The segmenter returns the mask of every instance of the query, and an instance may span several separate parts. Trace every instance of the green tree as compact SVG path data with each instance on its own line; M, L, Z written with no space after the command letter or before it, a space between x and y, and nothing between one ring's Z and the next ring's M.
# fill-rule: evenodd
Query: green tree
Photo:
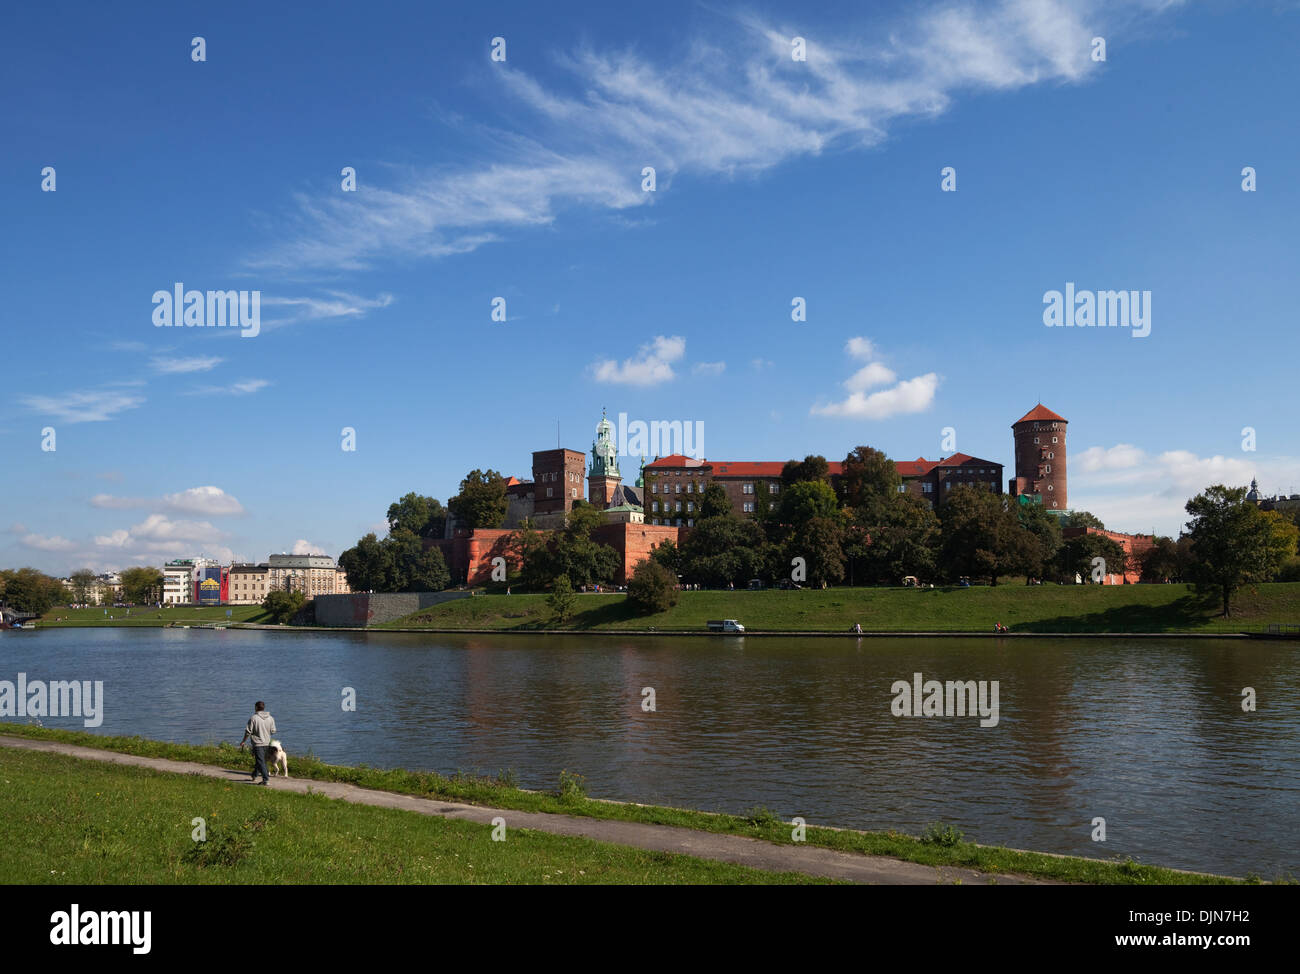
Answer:
M814 518L828 518L836 516L839 510L838 500L834 492L828 484L822 481L798 481L783 490L781 496L781 519L784 524L799 530Z
M1028 581L1030 576L1041 578L1050 574L1057 563L1057 557L1063 542L1062 530L1058 518L1037 504L1015 504L1011 506L1016 513L1020 524L1030 536L1023 545L1023 560L1019 570L1024 572Z
M650 554L651 559L662 565L671 573L675 581L682 571L683 558L681 551L673 540L665 540L652 548Z
M442 551L434 545L426 548L424 539L408 530L399 528L380 543L385 550L388 572L381 590L391 592L434 592L444 590L450 583L450 575Z
M1230 617L1232 597L1241 586L1270 580L1296 550L1295 534L1282 528L1289 522L1280 517L1270 517L1253 503L1245 501L1246 487L1233 488L1220 484L1210 487L1187 502L1186 509L1191 518L1187 525L1195 560L1193 574L1201 591L1212 591L1221 597L1223 617Z
M286 625L305 604L305 595L299 590L288 591L276 590L268 593L261 606L270 616L274 624Z
M444 534L446 511L436 498L420 495L414 492L410 492L388 508L387 517L390 535L402 531L408 531L420 538L442 538Z
M858 446L848 454L843 462L839 482L839 496L842 506L853 508L864 507L872 498L889 498L897 494L902 481L894 462L882 452L867 446Z
M792 535L786 552L792 562L797 556L804 559L808 583L813 586L822 586L836 583L843 577L845 560L843 549L844 530L840 518L816 516L809 519L800 530Z
M1152 546L1140 556L1138 569L1144 582L1162 582L1166 580L1180 582L1189 577L1191 565L1193 560L1190 552L1191 540L1185 535L1176 540L1162 536L1153 538Z
M120 572L123 602L139 604L146 604L160 601L164 578L160 569L148 566L138 566L125 569Z
M95 573L89 569L80 569L72 573L70 577L72 588L72 601L79 604L89 603L90 593L96 579Z
M573 585L567 575L561 575L555 579L552 593L546 598L551 614L552 620L560 625L564 624L575 614L577 603L577 596L574 591Z
M867 504L853 511L853 525L846 554L861 561L864 581L896 585L906 576L928 579L934 577L940 537L940 522L938 516L925 500L908 493L896 494L889 499Z
M788 461L783 468L782 475L783 490L798 482L817 482L830 483L829 465L824 457L816 455L807 455L803 461Z
M743 587L750 578L766 576L768 559L764 534L760 526L749 519L743 519L734 515L700 519L684 540L681 551L682 566L681 573L686 581L711 587L724 587L729 583Z
M676 605L680 595L676 575L655 559L649 558L638 563L627 585L627 599L638 614L647 615L666 611Z
M1064 519L1063 527L1072 528L1093 528L1104 531L1105 527L1101 520L1090 512L1082 510L1069 512Z
M57 603L54 586L62 584L32 567L24 567L16 570L8 570L5 581L4 600L9 607L20 612L28 612L42 615Z
M733 505L725 489L719 484L715 482L706 485L699 507L700 519L723 516L727 516L733 513Z
M1124 573L1127 569L1127 559L1122 545L1102 534L1084 534L1064 540L1057 555L1057 568L1062 579L1069 583L1077 573L1084 581L1091 581L1094 570L1094 559L1100 558L1104 562L1097 566L1103 575Z
M448 501L448 509L462 526L471 529L497 529L504 523L508 508L506 489L506 479L499 473L493 470L481 471L476 469L471 471L461 483L459 493Z
M344 569L350 589L355 592L384 591L393 573L391 549L383 545L372 531L358 541L357 545L344 551L339 557L339 565Z
M953 578L961 576L987 577L995 587L999 578L1021 569L1036 544L1034 537L1020 524L1017 513L1008 507L1003 496L982 488L962 485L950 490L948 497L940 509L940 538L939 561L941 569Z

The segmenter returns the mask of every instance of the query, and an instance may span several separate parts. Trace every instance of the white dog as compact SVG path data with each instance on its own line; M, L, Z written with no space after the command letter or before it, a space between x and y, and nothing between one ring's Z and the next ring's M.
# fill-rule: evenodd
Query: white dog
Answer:
M268 747L267 760L271 768L271 773L273 777L278 773L282 773L285 778L289 777L287 754L279 740L272 740Z

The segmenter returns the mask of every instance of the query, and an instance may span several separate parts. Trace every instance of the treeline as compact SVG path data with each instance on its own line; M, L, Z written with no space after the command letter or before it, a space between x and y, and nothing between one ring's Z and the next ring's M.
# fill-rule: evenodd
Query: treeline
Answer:
M76 571L69 576L71 591L61 580L30 567L0 570L0 600L17 611L43 614L56 605L83 604L91 600L97 576L89 568ZM115 597L123 602L141 605L159 602L162 597L163 574L160 569L150 566L135 566L122 570L119 574L121 585Z

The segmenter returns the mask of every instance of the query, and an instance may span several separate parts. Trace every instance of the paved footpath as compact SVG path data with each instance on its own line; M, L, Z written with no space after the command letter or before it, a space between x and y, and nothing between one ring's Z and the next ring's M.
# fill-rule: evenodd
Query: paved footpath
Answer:
M272 778L270 788L297 793L317 793L345 801L479 823L489 827L494 817L504 817L508 828L521 828L727 862L770 871L791 871L859 883L903 885L961 884L966 885L992 885L1051 884L1046 880L999 874L988 874L965 868L928 866L884 857L850 853L801 844L785 846L746 837L705 832L686 828L486 807L361 788L350 784L309 779ZM222 780L250 782L249 772L190 762L144 757L57 742L0 736L0 746L63 754L77 758L150 768L158 771L201 775Z

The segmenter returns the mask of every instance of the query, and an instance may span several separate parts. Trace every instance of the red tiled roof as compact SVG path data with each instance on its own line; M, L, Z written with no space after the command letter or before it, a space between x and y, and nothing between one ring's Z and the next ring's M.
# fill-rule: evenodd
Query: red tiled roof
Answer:
M712 465L707 461L678 454L672 454L646 464L646 469L653 468L705 467Z
M957 453L950 457L935 462L935 466L942 467L951 467L967 465L998 466L995 462L986 460L961 453Z
M1065 418L1055 413L1039 403L1030 411L1013 425L1017 425L1029 421L1069 422Z
M671 469L691 467L711 469L715 477L729 478L750 477L779 479L787 461L701 461L678 454L674 454L645 465L647 469ZM828 462L829 473L834 476L840 475L842 468L842 462Z
M901 477L919 477L929 473L939 461L932 461L921 457L914 461L896 461L895 466Z

